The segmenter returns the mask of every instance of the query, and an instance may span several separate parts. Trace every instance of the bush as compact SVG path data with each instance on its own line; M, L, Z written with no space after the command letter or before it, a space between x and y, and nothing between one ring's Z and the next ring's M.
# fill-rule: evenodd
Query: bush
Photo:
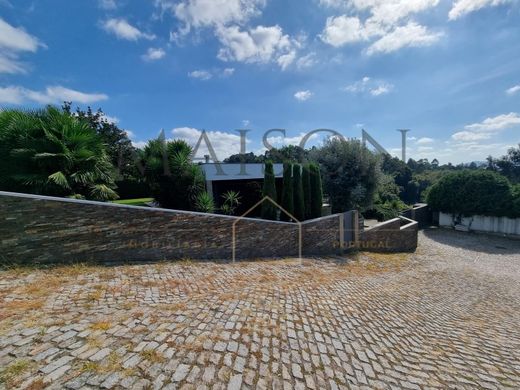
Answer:
M117 193L121 199L130 199L143 198L150 197L152 193L150 188L147 182L134 178L128 177L130 178L125 178L116 182L117 188Z
M273 164L270 160L265 164L264 181L262 196L264 197L269 196L273 201L277 202L277 198L275 178ZM276 208L274 204L268 200L265 200L261 206L261 219L276 220L277 212Z
M462 171L450 173L441 178L437 183L432 186L428 193L427 201L431 208L442 212L467 216L476 215L503 216L514 216L513 203L513 194L511 186L508 180L504 177L494 172L480 170L482 171Z
M366 148L360 141L346 141L333 138L325 142L324 146L312 151L311 158L320 164L323 175L323 189L329 197L333 213L343 212L354 209L364 210L372 206L380 174L379 157Z
M302 170L302 184L304 196L304 211L305 209L304 219L311 219L311 195L310 172L310 168L308 164L304 164Z
M295 218L299 221L303 221L305 218L305 209L304 194L301 169L302 169L300 164L295 164L293 168L293 179L294 201L294 214Z
M315 164L310 164L310 175L311 197L311 207L310 218L317 218L321 217L323 202L323 196L321 176L320 169L319 165Z
M513 187L512 192L512 202L513 204L511 216L516 217L520 217L520 184L517 184Z
M294 215L294 201L293 180L292 175L293 169L293 165L290 163L285 163L283 166L283 184L282 193L281 206L285 211L291 215ZM291 219L284 211L280 215L280 219L284 221L288 221Z

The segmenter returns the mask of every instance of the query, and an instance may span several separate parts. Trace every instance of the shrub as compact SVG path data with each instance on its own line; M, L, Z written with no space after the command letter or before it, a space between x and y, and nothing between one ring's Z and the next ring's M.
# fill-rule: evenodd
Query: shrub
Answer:
M512 202L513 204L511 216L516 217L520 217L520 184L515 184L517 185L513 186L512 193Z
M281 205L284 210L289 214L294 215L294 201L293 180L292 175L293 169L293 165L290 163L285 163L283 166L283 181L282 196ZM286 221L290 220L290 217L286 213L282 212L279 219Z
M504 177L494 172L481 170L477 171L471 171L462 171L450 173L441 178L437 183L432 186L428 193L428 203L432 209L447 213L456 214L461 214L465 216L478 215L503 216L508 215L514 215L512 206L513 200L513 196L511 186L508 180Z
M319 165L315 164L311 164L310 167L311 206L311 210L310 214L311 218L317 218L321 217L323 201L323 197L321 176L320 169Z
M201 192L204 192L205 182L203 173L200 167L191 162L191 158L192 148L183 140L166 141L160 138L148 142L143 151L145 177L151 188L155 199L162 207L181 210L193 210L197 209L197 198Z
M119 198L115 190L115 170L111 163L102 139L89 124L59 109L50 106L41 111L0 110L0 154L3 159L0 169L0 189L46 195L61 196L99 200L111 200Z
M222 213L228 215L234 215L237 207L241 204L240 200L241 198L238 191L229 190L221 196L224 200L224 202L220 208Z
M201 192L196 196L195 205L195 210L201 212L209 213L213 213L215 211L215 207L213 198L209 193L205 192Z
M310 173L310 169L308 164L304 164L302 170L302 182L304 198L304 211L305 209L304 219L311 219L311 194Z
M294 201L294 214L295 218L299 221L303 221L305 218L305 212L304 195L302 177L302 168L300 164L295 164L293 168L293 179Z
M265 162L264 182L262 194L263 197L267 196L276 202L277 198L275 178L273 164L271 161ZM277 214L277 210L275 206L271 201L265 200L261 206L261 219L276 220Z

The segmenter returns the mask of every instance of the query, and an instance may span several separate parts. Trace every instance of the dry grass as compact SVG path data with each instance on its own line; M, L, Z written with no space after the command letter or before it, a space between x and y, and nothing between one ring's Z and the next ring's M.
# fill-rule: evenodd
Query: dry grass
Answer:
M161 354L154 350L147 349L140 352L140 356L141 356L145 359L153 363L161 363L165 361L165 358Z
M90 329L95 330L97 330L106 331L110 329L112 325L110 322L106 321L100 321L98 322L93 323L90 325Z
M14 388L19 384L19 380L21 376L29 371L34 364L28 360L20 359L13 362L4 368L0 372L0 384L5 384L7 388Z

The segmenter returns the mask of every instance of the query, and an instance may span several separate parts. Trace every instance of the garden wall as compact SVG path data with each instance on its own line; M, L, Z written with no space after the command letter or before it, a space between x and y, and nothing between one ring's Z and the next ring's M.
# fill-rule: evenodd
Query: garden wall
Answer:
M240 259L297 256L299 247L299 224L174 210L143 207L5 192L0 192L0 263L20 262L25 263L84 262L86 261L105 262L139 261L188 258L228 260L232 259L232 227L236 228L235 243L236 247L235 258ZM344 228L347 213L332 215L301 223L302 245L302 256L340 254L352 232ZM417 223L412 221L416 229L410 230L384 223L359 234L361 249L374 250L363 246L363 241L392 243L384 248L375 248L383 251L409 250L417 244Z
M427 228L433 224L432 218L433 214L431 210L427 204L417 204L413 206L413 208L405 211L400 214L407 218L417 221L419 225L419 229Z
M359 248L362 250L377 252L413 252L417 248L418 242L418 230L419 226L418 222L404 217L400 217L386 221L360 232L359 239Z
M495 233L516 236L520 237L520 218L513 219L505 217L481 216L461 217L460 219L453 215L441 212L439 215L439 226L446 227L453 227L459 230L483 232Z

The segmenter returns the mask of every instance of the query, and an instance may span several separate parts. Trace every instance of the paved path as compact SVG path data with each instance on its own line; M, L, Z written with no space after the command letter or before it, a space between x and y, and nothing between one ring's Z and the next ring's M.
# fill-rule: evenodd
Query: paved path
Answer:
M421 233L419 250L413 255L360 255L350 259L321 260L261 262L230 265L179 263L106 267L62 267L51 270L13 270L0 272L0 388L102 388L233 389L246 388L303 389L392 388L417 389L440 388L474 389L520 388L520 242L454 232L432 230Z

